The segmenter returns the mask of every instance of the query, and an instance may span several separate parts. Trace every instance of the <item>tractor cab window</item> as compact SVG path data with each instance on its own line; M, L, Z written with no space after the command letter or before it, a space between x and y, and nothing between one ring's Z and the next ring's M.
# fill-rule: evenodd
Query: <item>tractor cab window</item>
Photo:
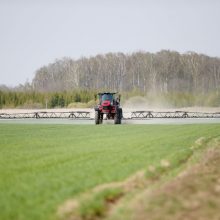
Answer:
M102 96L101 100L104 101L112 101L113 99L113 95L111 94L106 94L102 95Z

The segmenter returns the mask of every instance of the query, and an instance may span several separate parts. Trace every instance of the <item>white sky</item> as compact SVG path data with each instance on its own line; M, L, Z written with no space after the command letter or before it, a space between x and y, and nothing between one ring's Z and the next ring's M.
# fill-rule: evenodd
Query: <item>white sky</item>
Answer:
M212 56L220 56L220 0L0 0L0 84L5 84L10 86L14 86L23 83L27 80L31 81L34 76L35 71L42 66L52 62L57 58L61 58L65 56L77 59L83 56L89 56L101 53L114 52L120 52L129 53L141 50L142 51L156 52L165 49L175 50L181 52L193 51L206 54Z

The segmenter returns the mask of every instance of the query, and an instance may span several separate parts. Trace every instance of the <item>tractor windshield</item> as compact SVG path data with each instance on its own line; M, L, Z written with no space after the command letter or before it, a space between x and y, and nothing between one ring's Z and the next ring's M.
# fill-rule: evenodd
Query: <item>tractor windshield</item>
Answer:
M106 101L112 101L113 99L113 95L111 94L104 94L103 93L102 98L101 100L104 101L108 100Z

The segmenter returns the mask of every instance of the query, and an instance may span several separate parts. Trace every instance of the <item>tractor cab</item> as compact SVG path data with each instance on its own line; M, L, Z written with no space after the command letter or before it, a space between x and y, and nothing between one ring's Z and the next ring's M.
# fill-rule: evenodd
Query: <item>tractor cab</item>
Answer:
M102 105L116 105L114 104L118 105L119 103L119 98L116 98L115 95L117 93L101 93L97 94L99 95L99 104Z
M114 94L108 93L103 93L105 94L100 94L100 97L101 101L108 101L112 102L114 98Z

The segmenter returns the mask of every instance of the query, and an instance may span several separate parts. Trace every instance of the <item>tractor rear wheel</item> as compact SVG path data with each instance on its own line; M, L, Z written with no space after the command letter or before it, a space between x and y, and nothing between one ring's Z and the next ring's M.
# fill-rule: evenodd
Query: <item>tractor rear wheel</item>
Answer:
M114 117L114 124L121 124L122 113L122 109L117 109L116 113Z
M100 122L100 112L99 111L95 111L95 124L99 124Z
M122 109L120 107L119 112L119 122L118 120L119 123L117 124L121 124L121 120L123 116L122 113Z

